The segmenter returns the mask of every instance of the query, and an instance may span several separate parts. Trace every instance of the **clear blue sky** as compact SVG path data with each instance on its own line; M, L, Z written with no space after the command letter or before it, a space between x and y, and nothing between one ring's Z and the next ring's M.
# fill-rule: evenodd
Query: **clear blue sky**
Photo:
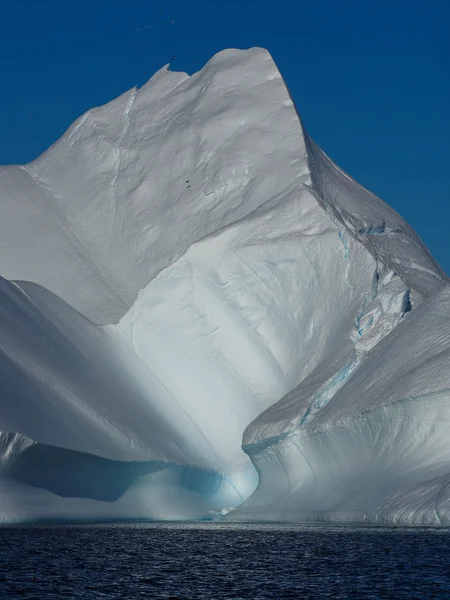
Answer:
M4 0L0 16L1 91L0 96L0 164L30 162L55 141L78 116L91 107L105 103L131 87L142 84L175 53L172 69L194 72L216 52L226 47L268 47L284 76L310 133L333 160L360 182L393 206L418 232L442 266L450 275L450 0L288 0L276 2L265 0L158 0L78 0L74 2L58 0Z

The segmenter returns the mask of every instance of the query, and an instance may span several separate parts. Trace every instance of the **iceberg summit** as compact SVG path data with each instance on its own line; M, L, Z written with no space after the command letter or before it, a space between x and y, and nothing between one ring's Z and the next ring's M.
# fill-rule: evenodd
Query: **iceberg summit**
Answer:
M141 89L133 89L106 105L86 112L50 149L29 165L0 167L0 519L3 523L46 520L221 519L241 521L323 521L450 525L450 283L412 228L392 209L340 170L308 136L277 67L266 50L222 51L194 76L161 69Z

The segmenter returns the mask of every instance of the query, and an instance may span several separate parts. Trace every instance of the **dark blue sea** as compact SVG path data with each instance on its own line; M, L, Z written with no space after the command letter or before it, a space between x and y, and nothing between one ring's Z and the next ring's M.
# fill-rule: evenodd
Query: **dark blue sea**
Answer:
M0 528L0 599L40 600L81 599L173 599L188 600L221 599L247 600L328 598L333 599L419 599L450 598L450 530L348 527L213 524L125 524L89 526L25 526Z

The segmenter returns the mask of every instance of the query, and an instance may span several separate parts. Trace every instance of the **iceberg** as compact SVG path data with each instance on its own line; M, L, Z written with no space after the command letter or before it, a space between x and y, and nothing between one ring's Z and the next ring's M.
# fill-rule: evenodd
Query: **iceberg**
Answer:
M85 114L43 155L28 165L0 167L0 330L1 334L0 469L0 520L7 522L48 520L195 519L262 521L330 521L442 525L450 522L450 448L445 439L450 426L450 286L447 278L416 234L396 212L340 170L309 137L279 72L267 50L222 51L194 76L162 69L143 86Z

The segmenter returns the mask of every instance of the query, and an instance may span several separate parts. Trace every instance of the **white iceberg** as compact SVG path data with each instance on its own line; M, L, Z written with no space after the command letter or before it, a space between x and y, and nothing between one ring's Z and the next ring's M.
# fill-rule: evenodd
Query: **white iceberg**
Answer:
M0 168L0 312L2 397L0 407L0 517L5 521L48 519L161 519L326 520L450 524L450 447L446 441L450 416L450 283L419 239L399 215L337 168L307 135L280 74L266 50L223 51L192 77L163 68L144 86L82 116L58 142L32 164Z

